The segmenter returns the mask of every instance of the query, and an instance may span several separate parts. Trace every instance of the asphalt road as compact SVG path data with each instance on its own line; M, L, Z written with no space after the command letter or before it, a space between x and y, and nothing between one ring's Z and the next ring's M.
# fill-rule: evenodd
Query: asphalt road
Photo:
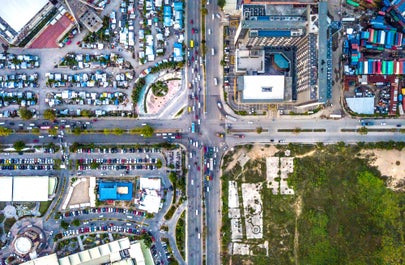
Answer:
M185 262L191 265L195 264L197 265L202 264L202 245L201 236L203 229L202 223L201 184L201 175L197 168L201 162L201 157L197 148L187 140L189 145L186 162L189 169L187 183L187 197L188 201L187 208L187 242ZM201 4L200 1L188 1L186 5L187 10L186 14L186 38L188 41L187 46L189 46L187 53L189 62L188 67L186 67L186 81L193 84L191 91L189 91L189 106L192 106L193 111L191 114L185 115L188 121L188 127L192 121L198 126L198 120L202 118L201 111L203 107L202 97L200 89L202 87L201 80L203 74L200 67L199 61L200 53L198 48L201 44L200 32L201 18L200 8ZM190 40L194 40L194 48L190 48ZM194 138L194 135L189 136Z

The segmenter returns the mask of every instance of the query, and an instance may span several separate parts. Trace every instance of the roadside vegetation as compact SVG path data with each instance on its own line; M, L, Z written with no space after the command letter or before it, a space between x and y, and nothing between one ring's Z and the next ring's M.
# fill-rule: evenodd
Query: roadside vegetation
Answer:
M185 258L185 240L186 230L185 211L183 211L176 225L176 244L182 257Z
M387 142L359 143L355 145L348 145L341 143L326 146L321 143L314 145L292 145L278 146L281 150L276 154L284 157L284 150L290 149L292 156L308 154L294 160L294 171L288 178L289 186L294 188L295 195L273 195L270 189L263 185L262 196L264 203L263 208L264 240L268 241L268 256L264 249L257 247L258 241L245 241L252 246L253 256L230 256L227 252L231 237L230 221L228 217L228 180L235 180L240 184L244 182L259 183L264 181L256 171L251 171L254 166L246 164L243 170L238 163L230 171L225 171L222 177L222 204L223 219L221 235L221 247L225 265L231 259L231 264L363 264L402 264L405 256L404 214L405 194L388 189L384 183L389 179L383 176L376 168L370 166L366 158L359 154L362 149L384 148L402 150L405 143ZM224 156L223 171L232 160L232 152Z

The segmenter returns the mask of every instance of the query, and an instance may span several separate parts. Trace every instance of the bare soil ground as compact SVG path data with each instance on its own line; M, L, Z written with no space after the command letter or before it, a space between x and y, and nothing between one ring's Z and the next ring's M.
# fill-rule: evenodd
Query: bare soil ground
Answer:
M257 160L255 159L260 159L272 156L278 151L276 147L273 145L266 147L263 145L254 145L251 150L248 151L244 148L241 149L233 155L232 160L228 166L225 171L227 171L234 167L238 161L238 157L243 153L244 153L251 158L249 159Z
M363 151L362 154L366 156L368 155L371 157L370 162L371 166L376 166L383 176L389 176L388 187L394 190L398 190L405 191L405 154L403 151L393 150L382 150L376 149L372 150Z
M74 189L70 200L69 203L69 205L79 204L82 203L87 203L90 201L89 194L89 179L87 179L87 181L80 182Z

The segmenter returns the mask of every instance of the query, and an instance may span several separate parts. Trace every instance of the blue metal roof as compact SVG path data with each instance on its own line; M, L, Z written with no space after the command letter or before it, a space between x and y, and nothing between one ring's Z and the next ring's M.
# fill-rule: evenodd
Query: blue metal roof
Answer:
M100 182L99 185L99 199L100 201L111 200L123 200L128 201L132 199L133 185L132 183L128 182ZM119 194L117 190L120 187L127 187L128 189L128 193L126 194Z
M258 30L258 36L261 37L290 37L291 35L291 31L287 30Z

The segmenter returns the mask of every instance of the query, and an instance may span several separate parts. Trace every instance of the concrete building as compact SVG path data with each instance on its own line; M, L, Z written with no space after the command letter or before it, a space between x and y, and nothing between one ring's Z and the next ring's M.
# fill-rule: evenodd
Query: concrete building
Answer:
M241 18L239 26L235 34L234 43L236 47L235 59L236 63L235 71L236 75L250 74L263 76L283 74L290 81L290 85L284 88L288 90L288 96L279 103L291 103L295 105L309 105L317 102L321 104L331 98L331 85L327 82L331 59L331 53L328 44L327 2L321 2L309 0L283 1L272 1L248 0L241 7ZM237 83L238 91L246 90L238 87L243 84ZM260 102L267 103L273 101L264 99ZM247 62L250 67L243 67Z
M47 13L53 9L53 5L47 0L1 0L0 17L0 36L8 42L13 44L17 42L26 35L37 25L45 18Z
M250 103L273 102L280 102L284 101L285 85L285 77L282 75L267 75L263 76L257 75L254 76L248 75L240 77L244 79L241 81L238 80L238 87L242 92L242 96L241 101L244 103Z
M133 184L129 182L100 182L98 191L99 191L99 201L114 200L121 200L128 201L132 200Z
M161 206L161 197L160 193L161 187L161 179L157 178L139 178L139 191L140 191L135 200L138 208L142 210L146 211L150 213L157 213Z
M98 265L102 264L123 265L133 265L135 264L144 265L154 264L146 261L152 260L151 254L149 249L145 250L141 249L141 242L130 242L128 238L123 238L118 240L86 250L60 258L56 254L52 254L23 263L21 265Z
M103 26L103 22L101 18L94 12L90 9L88 9L83 15L80 20L84 25L90 32L95 32L99 31L102 27Z
M56 179L52 177L51 179L47 176L0 176L0 201L13 201L17 202L34 201L47 201L54 192L56 187Z

